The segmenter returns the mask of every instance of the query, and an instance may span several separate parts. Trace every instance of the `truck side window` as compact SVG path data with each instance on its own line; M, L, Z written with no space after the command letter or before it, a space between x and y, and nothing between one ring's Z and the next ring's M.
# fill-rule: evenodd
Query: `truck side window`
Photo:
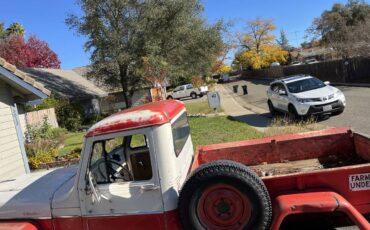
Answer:
M172 125L172 131L174 147L175 152L176 156L179 156L190 134L190 130L188 122L186 113L183 113Z
M130 143L130 148L134 149L137 148L145 147L147 146L146 139L145 135L141 134L136 134L132 136Z
M149 148L148 148L145 135L141 134L135 134L135 135L123 137L119 137L111 139L101 140L94 142L90 159L89 168L98 184L119 182L126 181L137 181L148 180L152 178L152 170L150 158Z

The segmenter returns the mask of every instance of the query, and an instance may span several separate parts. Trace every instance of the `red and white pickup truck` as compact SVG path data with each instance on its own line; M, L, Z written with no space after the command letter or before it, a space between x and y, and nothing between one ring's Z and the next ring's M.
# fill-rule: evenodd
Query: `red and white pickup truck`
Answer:
M54 230L87 229L92 230L111 229L279 229L286 219L294 217L337 213L351 220L362 229L370 229L370 225L363 215L370 213L370 139L344 128L221 144L200 147L194 156L192 143L184 104L178 101L170 100L135 107L113 115L99 122L89 129L86 135L79 166L63 168L33 173L12 180L0 182L0 229L33 229Z

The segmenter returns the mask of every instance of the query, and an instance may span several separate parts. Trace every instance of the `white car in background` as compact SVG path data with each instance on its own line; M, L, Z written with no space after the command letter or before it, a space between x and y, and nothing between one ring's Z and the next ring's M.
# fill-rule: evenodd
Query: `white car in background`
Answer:
M273 81L267 90L268 106L271 114L273 115L280 111L287 113L293 118L303 117L307 117L314 115L330 114L335 115L342 113L344 111L346 104L345 95L338 89L329 85L329 82L323 82L315 77L304 75L298 75Z
M194 87L193 86L192 84L188 84L186 85L182 85L175 88L172 92L168 92L167 95L167 99L178 99L182 98L191 97L192 99L196 99L198 96L201 97L204 95L206 95L208 91L208 86L202 86L198 88Z

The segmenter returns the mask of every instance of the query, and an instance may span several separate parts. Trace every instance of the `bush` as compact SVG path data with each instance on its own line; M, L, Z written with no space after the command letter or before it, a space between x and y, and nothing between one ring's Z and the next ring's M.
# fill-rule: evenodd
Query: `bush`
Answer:
M47 122L47 118L45 117L43 122L41 126L36 127L30 126L27 127L28 131L26 134L30 140L25 146L30 166L33 169L37 169L41 163L47 163L53 161L58 154L58 150L63 143L64 143L65 135L68 132L62 128L54 128Z
M67 101L63 101L65 102L59 104L58 107L55 108L58 122L61 127L65 128L69 131L75 131L79 130L82 124L82 117L83 111L82 107L76 104L71 103Z

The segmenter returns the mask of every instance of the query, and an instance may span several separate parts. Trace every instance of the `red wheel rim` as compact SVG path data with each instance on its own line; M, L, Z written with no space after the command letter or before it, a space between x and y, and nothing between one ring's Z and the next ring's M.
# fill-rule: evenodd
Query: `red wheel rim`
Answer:
M204 191L200 198L197 206L197 210L199 218L202 224L209 229L221 230L226 229L242 229L249 222L251 215L252 208L251 203L247 196L234 187L230 185L224 184L215 184Z

